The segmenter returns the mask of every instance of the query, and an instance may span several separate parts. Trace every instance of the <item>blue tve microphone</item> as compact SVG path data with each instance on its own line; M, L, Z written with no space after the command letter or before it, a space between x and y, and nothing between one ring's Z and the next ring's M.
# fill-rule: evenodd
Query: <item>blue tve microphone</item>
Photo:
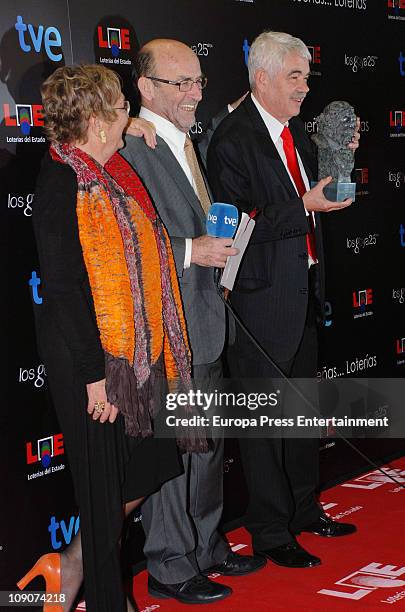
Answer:
M220 238L233 238L234 235L238 226L239 215L237 209L234 205L225 203L213 203L208 212L206 224L207 234L210 236Z

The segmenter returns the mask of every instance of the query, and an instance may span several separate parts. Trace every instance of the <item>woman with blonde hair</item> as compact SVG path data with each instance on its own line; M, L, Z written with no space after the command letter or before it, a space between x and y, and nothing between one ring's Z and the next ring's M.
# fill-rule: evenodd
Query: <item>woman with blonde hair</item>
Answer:
M39 350L47 368L49 385L64 436L81 519L81 532L63 554L45 554L18 584L23 589L36 575L44 575L48 591L66 594L66 603L48 604L43 609L55 612L70 610L84 575L86 605L89 612L120 612L128 608L122 585L119 548L123 517L163 483L180 473L177 449L173 440L153 438L153 420L158 410L168 379L188 385L190 377L190 356L176 273L169 239L138 176L117 151L123 146L122 134L128 122L129 104L124 98L118 75L103 66L83 65L58 68L42 85L42 95L50 149L44 161L37 184L33 220L40 261L43 297L37 328ZM182 440L187 450L204 450L204 440ZM139 119L138 130L153 139L145 124Z

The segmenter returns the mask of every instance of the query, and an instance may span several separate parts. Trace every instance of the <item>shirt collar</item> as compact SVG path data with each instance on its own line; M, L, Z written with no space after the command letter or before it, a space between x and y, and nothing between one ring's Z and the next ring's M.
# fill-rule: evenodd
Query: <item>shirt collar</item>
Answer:
M252 93L251 98L263 120L269 132L271 138L274 144L278 141L285 126L288 126L288 122L285 124L282 123L265 110L261 104L256 99Z
M186 138L186 134L182 132L172 123L163 117L142 106L138 116L152 122L155 126L158 135L166 141L170 141L174 146L180 150L184 149L184 146Z

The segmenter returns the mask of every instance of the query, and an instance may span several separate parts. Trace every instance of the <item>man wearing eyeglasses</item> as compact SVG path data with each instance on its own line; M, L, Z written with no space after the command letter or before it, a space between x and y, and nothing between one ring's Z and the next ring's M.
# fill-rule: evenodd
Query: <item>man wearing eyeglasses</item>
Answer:
M188 46L178 41L159 39L148 42L139 52L136 63L136 81L142 104L139 116L156 126L156 148L149 148L142 138L126 137L126 148L121 152L137 171L149 192L170 236L175 259L192 353L193 377L206 388L214 389L222 375L221 359L225 338L225 312L214 283L214 267L223 268L229 255L238 253L231 246L232 240L206 236L206 215L211 202L210 192L188 132L195 122L195 113L207 80L202 74L198 57ZM264 559L234 554L217 531L222 512L223 440L216 440L212 451L206 454L183 455L185 474L167 483L143 505L143 524L146 535L145 552L149 574L148 585L150 594L160 597L172 597L184 603L208 603L218 601L231 594L231 588L210 580L204 575L212 572L235 576L247 574L264 566Z

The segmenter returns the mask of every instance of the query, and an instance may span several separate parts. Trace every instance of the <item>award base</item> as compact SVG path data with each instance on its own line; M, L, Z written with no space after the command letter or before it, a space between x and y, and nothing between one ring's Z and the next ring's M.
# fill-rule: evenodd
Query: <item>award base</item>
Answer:
M324 186L323 192L327 200L334 202L342 201L350 197L354 203L356 195L356 183L340 182L333 181L325 187ZM311 182L311 188L315 187L319 183L315 182Z

